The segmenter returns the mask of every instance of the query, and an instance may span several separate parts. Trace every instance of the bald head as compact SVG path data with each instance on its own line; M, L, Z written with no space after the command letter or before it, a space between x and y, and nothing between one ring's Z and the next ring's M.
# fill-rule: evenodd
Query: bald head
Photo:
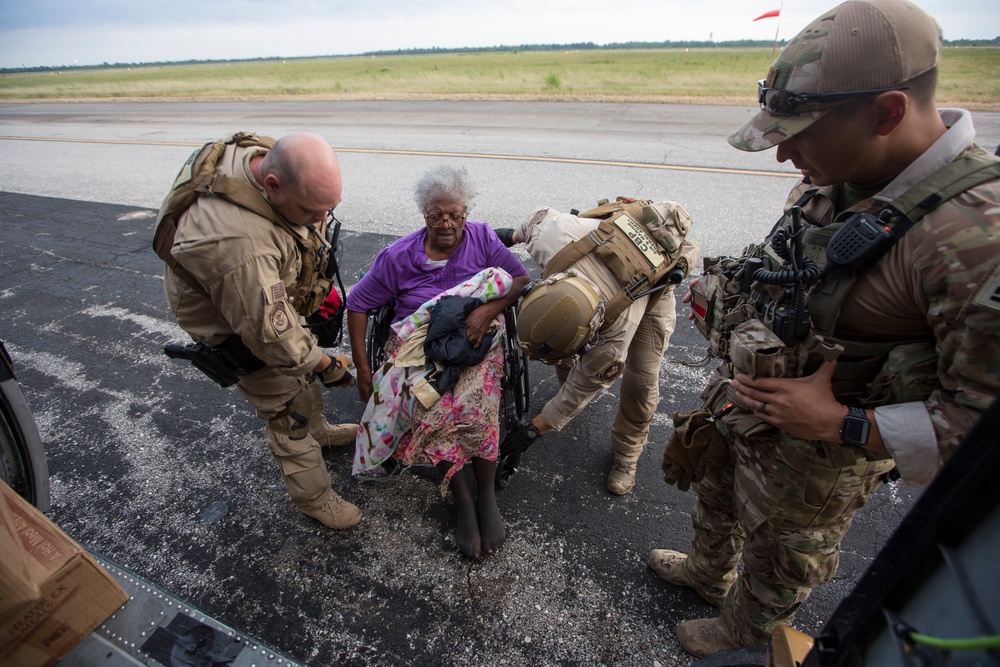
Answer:
M342 190L342 180L339 162L334 151L322 137L308 133L292 133L282 137L264 157L261 163L261 181L272 204L290 223L302 225L316 224L325 220L327 211L340 203Z

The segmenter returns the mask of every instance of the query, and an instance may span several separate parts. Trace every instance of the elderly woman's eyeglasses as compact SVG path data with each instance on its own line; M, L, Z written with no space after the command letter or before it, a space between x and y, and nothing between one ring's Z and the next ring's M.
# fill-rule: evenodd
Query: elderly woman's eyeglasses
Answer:
M450 221L455 227L464 222L467 214L466 210L453 210L447 212L436 210L424 214L425 221L431 227L437 228L443 226L446 220Z
M758 80L758 99L761 109L769 111L773 116L793 116L807 111L820 109L831 103L849 99L869 96L891 91L906 90L907 86L851 92L835 93L818 93L814 94L798 93L782 89L766 87L766 80Z

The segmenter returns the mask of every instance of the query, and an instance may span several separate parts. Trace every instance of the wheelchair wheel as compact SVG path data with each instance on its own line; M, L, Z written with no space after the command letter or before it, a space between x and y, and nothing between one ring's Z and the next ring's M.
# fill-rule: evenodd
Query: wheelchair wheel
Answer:
M16 380L10 358L4 346L0 341L0 400L0 478L16 492L43 512L50 510L49 480L46 457L34 419Z
M505 349L503 369L504 373L501 385L500 442L504 441L509 433L518 427L519 422L528 412L530 405L530 389L528 373L528 359L518 345L515 309L511 307L505 311ZM497 489L505 488L516 471L520 461L520 456L506 456L498 459L495 484Z
M373 373L386 361L385 346L392 332L390 327L394 311L394 303L390 303L368 312L368 318L366 330L366 353L369 365Z
M509 383L513 391L511 396L515 402L515 410L519 419L528 413L530 406L530 386L528 370L528 357L521 349L519 345L516 326L516 311L515 307L509 307L505 313L506 331L507 332L505 358L510 361L510 375L505 377L511 378Z

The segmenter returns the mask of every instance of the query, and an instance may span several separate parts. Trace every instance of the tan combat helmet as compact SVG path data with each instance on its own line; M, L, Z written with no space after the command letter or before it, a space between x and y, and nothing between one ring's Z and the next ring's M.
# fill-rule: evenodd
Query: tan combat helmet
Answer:
M521 349L531 358L544 361L555 361L576 355L592 340L603 322L604 304L595 285L574 270L569 270L528 285L526 291L517 308L517 331Z

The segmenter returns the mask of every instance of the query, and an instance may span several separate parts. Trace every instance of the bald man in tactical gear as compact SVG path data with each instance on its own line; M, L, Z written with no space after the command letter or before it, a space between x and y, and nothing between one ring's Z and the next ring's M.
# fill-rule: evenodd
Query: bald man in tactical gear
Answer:
M333 491L321 447L354 443L357 425L328 423L324 415L321 387L350 385L349 358L326 355L304 323L303 316L318 307L329 285L321 283L319 275L330 253L323 229L329 214L341 201L342 180L339 162L330 145L317 135L295 132L275 141L243 132L193 153L161 208L157 232L168 231L165 288L168 304L179 325L196 340L242 360L237 388L266 423L266 442L281 471L289 496L298 510L332 528L347 529L361 521L361 511ZM196 177L203 179L192 204L179 210L170 204Z

